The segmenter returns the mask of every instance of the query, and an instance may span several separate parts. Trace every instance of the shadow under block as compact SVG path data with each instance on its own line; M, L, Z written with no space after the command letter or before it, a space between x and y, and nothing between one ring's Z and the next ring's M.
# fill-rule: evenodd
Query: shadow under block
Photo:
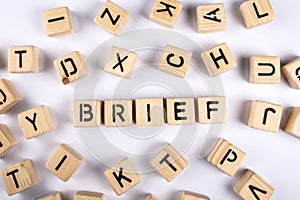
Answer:
M43 15L44 17L44 22L48 36L55 36L74 32L73 28L71 11L66 7L58 7L60 8L55 8L50 10L44 11Z
M282 112L282 106L266 102L260 101L252 101L248 120L248 126L254 128L261 130L272 132L278 132L280 124Z
M39 48L34 46L14 46L8 48L8 72L17 73L35 72L39 72Z
M197 14L197 19L198 31L199 33L203 33L216 32L225 31L227 25L225 11L224 4L222 3L218 3L220 4L199 5L196 10Z
M183 191L181 196L181 200L209 200L211 199L207 196L206 195L198 194L186 191Z
M12 108L23 99L10 81L5 79L0 79L0 114L3 114L7 112Z
M62 197L60 192L55 192L50 194L34 199L37 200L62 200Z
M94 19L94 22L109 32L113 34L117 34L121 32L121 31L125 26L128 22L130 18L130 14L125 10L116 4L111 1L107 1L100 10L97 15Z
M48 170L60 179L65 182L69 180L70 178L75 172L83 160L83 157L77 152L67 144L60 144L62 145L58 146L54 153L45 165Z
M285 126L284 131L290 133L290 134L295 136L299 138L300 138L300 107L294 107Z
M10 196L23 191L34 186L38 183L38 177L35 170L33 163L29 160L25 160L5 169L3 169L1 173L4 185L6 189L8 195Z
M226 43L222 43L222 44L216 46L202 53L201 56L208 71L210 76L216 76L234 68L237 66L236 62L229 48Z
M169 182L171 182L175 177L181 173L188 164L188 163L183 157L175 148L170 145L167 145L164 149L157 154L151 161L152 166L154 167L156 171L158 171L161 175L163 177Z
M133 125L133 101L131 100L105 100L104 103L104 114L105 112L104 118L104 122L105 126L110 127L118 127L129 126Z
M48 107L42 105L18 114L18 118L20 126L24 135L26 139L30 139L36 137L37 137L47 132L49 132L55 129L55 127L50 111Z
M287 80L290 86L295 89L300 89L300 57L299 57L290 63L282 67L282 72Z
M140 177L138 173L136 171L133 166L128 159L127 159L122 160L122 161L106 170L105 170L104 174L106 178L110 185L117 195L120 195L124 193L132 188L140 182Z
M79 191L74 195L74 199L72 200L104 200L104 195L102 193L87 191Z
M225 123L226 121L226 101L225 97L199 97L197 102L198 108L198 122L201 124L208 124Z
M106 72L122 77L126 78L130 78L136 63L137 58L137 54L133 52L113 46L110 50L106 63L105 68L105 72Z
M162 58L160 64L159 68L160 70L165 72L179 77L184 78L189 66L192 55L192 53L188 51L178 48L173 46L167 45L164 50Z
M243 161L246 156L246 154L242 151L227 141L223 139L219 139L217 143L207 158L208 161L224 172L230 176L233 176Z
M17 141L13 134L10 131L7 127L6 125L0 124L0 158L2 157L14 147L17 145Z
M101 101L95 100L83 100L81 101L74 101L73 104L73 126L76 127L92 127L101 126L101 119L102 105Z
M195 124L195 103L194 98L167 98L166 101L167 122L170 125L188 125Z
M68 84L83 76L87 75L87 70L84 64L84 59L81 54L77 51L75 51L55 60L54 63L55 66L60 79L64 85Z
M243 199L248 200L269 200L272 195L274 191L274 188L270 185L258 175L252 171L251 170L247 170L245 174L243 176L237 183L234 187L234 192L238 195Z
M147 195L147 196L145 200L158 200L158 198L151 194Z
M281 72L280 65L280 58L276 56L252 56L250 59L250 73L249 79L251 83L272 84L276 84L280 83Z
M247 29L273 21L275 17L274 14L271 4L268 0L247 0L247 1L241 4L240 9L245 25Z
M182 3L176 0L155 0L154 6L153 6L150 14L149 17L152 21L170 28L174 27L175 23L181 12L183 5Z

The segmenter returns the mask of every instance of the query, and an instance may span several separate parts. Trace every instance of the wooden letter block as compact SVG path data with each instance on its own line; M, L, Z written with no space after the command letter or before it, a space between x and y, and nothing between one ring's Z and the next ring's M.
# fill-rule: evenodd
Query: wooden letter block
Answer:
M1 173L4 185L6 189L8 195L10 196L23 191L34 186L38 183L38 177L35 170L33 163L29 160L25 160L5 169L3 169Z
M248 126L254 128L267 131L274 132L278 132L280 124L282 112L282 106L266 102L260 101L252 101L248 121Z
M207 196L206 195L198 194L186 191L183 191L182 194L181 200L209 200L211 199Z
M84 60L80 53L77 51L75 51L71 53L60 58L55 60L54 63L55 66L61 81L65 85L69 83L73 82L77 79L87 74L87 72L86 68L84 64Z
M197 16L198 32L200 33L217 32L221 31L225 31L227 25L225 12L224 3L220 3L218 4L202 5L198 6L196 12L197 12Z
M174 27L176 21L179 16L183 6L182 3L176 0L155 0L155 3L153 7L149 16L149 18L153 21L157 23L165 26L170 28Z
M201 56L208 71L210 75L211 76L215 76L223 73L236 67L237 65L235 60L229 48L226 43L225 43L218 45L202 53Z
M2 157L14 147L17 145L17 141L13 134L10 131L5 125L1 124L0 125L0 158Z
M167 45L165 49L161 60L159 69L165 72L179 77L184 78L189 66L192 55L192 53L181 49L176 47Z
M110 127L116 127L129 126L133 125L133 115L132 100L105 100L104 105L104 111L105 113L104 118L104 122L105 126Z
M225 97L201 97L199 98L198 99L198 122L202 124L206 124L225 123L226 121L226 102Z
M300 138L300 107L294 107L290 115L285 127L284 130L285 131L299 138Z
M13 107L22 100L22 99L18 92L15 88L11 82L5 79L0 79L0 114L3 114L10 110Z
M101 118L102 106L101 101L93 100L89 101L74 101L73 104L73 123L74 127L92 127L101 126Z
M282 72L287 80L290 86L295 89L300 89L300 57L290 63L282 67Z
M244 20L245 25L247 29L273 21L275 17L274 14L272 7L269 1L270 0L249 0L243 3L242 3L240 7L240 11Z
M55 129L55 126L52 119L50 111L48 107L42 105L26 111L22 113L18 114L18 120L24 135L26 139L30 139L36 137L37 137L47 132L49 132Z
M147 196L145 200L157 200L159 199L154 196L155 195L150 194L148 195Z
M115 47L112 47L109 53L109 55L106 64L105 71L112 74L117 75L121 77L128 78L130 78L136 63L137 55L136 53L130 51Z
M14 46L8 48L8 71L11 72L18 73L35 72L39 72L39 48L34 46Z
M194 98L167 98L166 101L167 121L168 125L185 125L194 124L195 122L195 105Z
M96 192L84 191L78 191L74 196L74 200L104 200L104 195L101 193Z
M56 193L52 193L41 197L34 199L37 200L62 200L62 197L60 192L54 192Z
M223 139L219 139L217 143L207 158L208 161L224 172L230 176L233 176L241 164L244 159L246 155L245 153L236 147L231 144L227 141Z
M272 195L274 191L274 188L270 185L267 182L254 172L250 170L247 170L245 174L243 176L237 183L234 187L234 189L235 193L239 195L242 199L253 200L269 200Z
M163 177L169 182L170 182L178 175L182 172L187 165L188 163L180 153L173 147L169 144L152 159L151 162L152 165L161 175Z
M130 18L130 14L125 10L116 4L111 1L107 1L100 10L96 17L95 16L94 22L109 32L113 34L117 34L121 32L121 31L125 26L129 20Z
M138 173L136 171L133 166L128 159L125 159L120 162L114 166L113 166L105 171L104 174L109 183L117 195L120 195L124 193L132 188L140 182L140 177Z

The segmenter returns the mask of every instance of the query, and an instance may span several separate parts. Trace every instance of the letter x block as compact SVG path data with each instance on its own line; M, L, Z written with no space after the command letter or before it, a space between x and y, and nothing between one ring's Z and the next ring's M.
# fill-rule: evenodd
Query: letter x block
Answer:
M131 100L105 100L104 105L104 111L105 113L104 118L104 122L105 126L110 127L114 127L131 126L133 123L133 101Z
M154 196L155 195L150 194L148 195L147 196L145 200L157 200L159 199Z
M90 127L101 126L101 115L102 108L101 101L96 100L92 100L90 101L74 101L73 104L73 123L74 127Z
M167 98L166 101L167 121L168 125L185 125L194 124L195 122L195 103L194 98Z
M202 124L208 124L213 123L211 124L218 123L225 123L226 121L226 102L225 97L202 97L198 98L198 122Z
M60 192L55 192L50 194L34 199L37 200L62 200L62 197Z
M11 82L5 79L0 79L0 114L3 114L10 110L12 108L22 100L22 98Z
M285 131L299 138L300 138L300 107L294 107L290 115L285 127L284 130Z
M101 193L96 192L84 191L78 191L74 196L74 200L104 200L104 195Z
M200 194L193 193L191 192L183 191L182 193L181 200L210 200L210 198L208 196Z
M300 57L299 57L290 63L282 67L282 72L284 75L290 86L295 89L300 89Z
M10 131L5 125L1 124L0 125L0 158L2 157L14 147L17 145L17 141L13 134Z

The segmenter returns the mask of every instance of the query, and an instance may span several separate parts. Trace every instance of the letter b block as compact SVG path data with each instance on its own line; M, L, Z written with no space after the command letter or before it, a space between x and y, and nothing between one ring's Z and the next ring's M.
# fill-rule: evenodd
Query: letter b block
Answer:
M100 126L101 124L101 112L102 110L101 101L74 101L73 104L73 123L74 127L91 127Z
M290 63L282 67L282 72L287 80L290 86L295 89L300 89L300 57L299 57Z
M0 114L4 114L22 100L22 99L18 92L15 88L11 82L5 79L0 79Z
M166 100L167 122L170 125L187 125L194 124L195 122L195 105L194 98L169 98L167 99Z

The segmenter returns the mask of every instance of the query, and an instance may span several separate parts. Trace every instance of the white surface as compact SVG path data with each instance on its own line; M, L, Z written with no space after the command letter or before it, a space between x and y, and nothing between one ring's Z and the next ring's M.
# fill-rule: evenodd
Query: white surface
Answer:
M292 106L299 106L300 95L298 90L291 89L283 77L280 85L256 85L248 83L248 72L247 59L253 55L276 55L281 57L283 65L300 55L298 19L300 1L291 0L287 3L280 1L271 0L277 18L270 24L250 30L245 30L239 11L239 6L243 1L224 1L228 23L226 32L206 34L200 34L196 33L195 9L199 2L188 0L184 1L184 9L176 25L173 30L187 35L206 49L223 42L227 42L233 52L238 64L237 68L221 76L226 94L228 109L228 120L223 129L223 137L246 152L247 156L241 167L234 177L230 177L211 165L207 161L198 159L199 148L195 143L184 155L190 163L181 175L169 184L155 172L143 174L141 183L131 191L120 197L116 196L103 176L103 172L106 167L98 162L84 150L72 125L72 114L71 105L74 85L63 86L60 82L51 61L74 50L79 50L83 55L87 56L98 46L113 36L94 24L93 19L102 5L105 1L67 0L63 1L55 0L50 1L10 0L2 3L0 9L1 16L0 21L1 26L0 37L0 53L1 63L4 67L0 69L1 77L12 80L24 100L7 114L0 116L1 123L6 124L18 139L19 145L0 160L0 168L2 169L25 159L32 159L37 169L40 180L39 184L35 187L9 198L6 193L0 180L0 199L33 199L39 196L55 191L62 191L65 199L71 199L74 192L80 189L103 192L108 199L143 199L146 193L153 193L161 199L171 200L180 199L179 190L188 190L209 195L213 199L239 199L232 190L233 186L241 176L244 169L249 168L257 172L276 189L272 199L297 199L300 195L298 187L300 180L299 168L300 164L298 157L300 151L299 140L281 131L277 134L265 132L249 128L245 124L249 107L249 101L255 99L269 101L283 105L284 109L282 122L284 123L288 115L287 109ZM17 122L17 114L40 104L49 105L57 126L56 130L38 138L26 141ZM45 169L44 165L55 149L60 143L67 143L76 149L85 157L85 161L71 179L65 183L61 181ZM7 74L7 46L31 44L40 47L44 55L41 72L36 74ZM76 34L53 38L49 38L45 32L42 17L42 11L61 6L67 6L72 10ZM130 12L132 18L124 31L150 27L164 28L148 20L147 16L154 1L144 0L114 1ZM220 1L203 1L202 3L218 2Z

